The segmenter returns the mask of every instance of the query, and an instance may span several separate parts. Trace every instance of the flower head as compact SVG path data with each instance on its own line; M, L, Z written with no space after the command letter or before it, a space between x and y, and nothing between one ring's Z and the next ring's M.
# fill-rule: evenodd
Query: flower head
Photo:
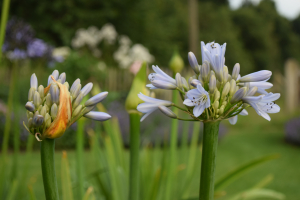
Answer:
M271 88L273 85L267 81L271 78L272 72L267 70L263 70L249 74L245 76L240 76L240 64L235 64L231 75L227 66L225 66L225 57L226 43L220 45L214 42L208 43L201 42L202 65L199 65L195 55L191 52L188 53L189 63L196 74L187 80L181 74L177 73L175 79L166 74L158 67L153 66L153 69L156 73L149 74L149 79L152 84L146 85L152 89L167 89L178 90L183 101L184 108L169 101L159 100L148 97L144 95L139 95L140 99L146 101L138 106L138 110L146 114L143 119L158 108L167 116L183 120L206 121L216 121L228 119L231 124L237 123L237 115L248 115L246 108L251 106L255 109L257 113L266 119L270 120L268 113L276 113L280 111L280 107L273 102L281 96L278 94L268 93L266 90ZM177 117L167 108L162 106L173 106L178 108L191 116L193 119L182 119ZM255 96L257 93L263 95Z
M24 122L25 127L30 133L34 134L39 141L48 138L53 139L62 136L68 127L75 122L82 116L100 121L104 121L110 118L110 115L105 113L92 111L96 104L103 100L107 96L108 92L103 92L91 98L81 105L81 102L84 96L88 94L92 88L92 83L90 83L81 89L80 79L77 79L73 84L70 91L68 82L66 82L66 73L60 73L56 70L49 76L47 88L41 85L38 88L38 81L35 74L31 75L30 85L31 87L28 96L28 101L25 106L27 110L27 116L28 120L27 127ZM75 89L76 95L74 92Z

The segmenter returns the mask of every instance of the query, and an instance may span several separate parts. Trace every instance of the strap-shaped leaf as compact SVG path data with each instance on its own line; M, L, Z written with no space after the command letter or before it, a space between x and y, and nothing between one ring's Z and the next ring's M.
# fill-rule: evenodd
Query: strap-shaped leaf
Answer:
M227 174L222 178L215 183L215 191L218 191L224 188L232 182L234 181L251 169L265 162L278 158L280 156L277 154L273 155L271 155L265 156L261 158L253 160L239 167L232 171Z

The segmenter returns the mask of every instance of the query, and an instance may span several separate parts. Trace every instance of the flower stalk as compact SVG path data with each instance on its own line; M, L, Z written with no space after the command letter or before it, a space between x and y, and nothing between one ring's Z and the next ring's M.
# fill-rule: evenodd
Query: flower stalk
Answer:
M54 156L55 140L53 139L44 139L41 143L41 161L43 180L46 199L47 200L59 200L58 190L57 183L56 175L55 171Z
M201 172L200 184L199 199L202 200L213 200L214 194L214 178L215 174L216 158L217 153L218 137L219 127L220 121L212 121L210 122L204 122L203 141L202 153Z
M139 198L139 156L140 136L140 114L137 112L133 112L129 114L130 120L130 169L129 190L129 199L132 200L138 200Z

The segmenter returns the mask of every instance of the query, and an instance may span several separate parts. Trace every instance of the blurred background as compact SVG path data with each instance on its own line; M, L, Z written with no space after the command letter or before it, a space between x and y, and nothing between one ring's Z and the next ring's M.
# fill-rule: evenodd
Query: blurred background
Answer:
M226 56L226 64L231 72L235 63L241 63L241 75L264 69L273 71L271 81L275 85L268 91L281 93L281 97L277 103L282 107L280 113L271 115L272 119L270 123L258 115L249 107L249 116L240 116L236 125L232 126L226 121L222 122L221 127L217 163L217 178L221 177L227 172L251 160L267 155L278 154L278 158L256 168L231 184L219 198L223 199L251 187L265 177L273 180L266 186L285 195L287 200L296 200L300 198L300 147L300 114L299 110L300 92L299 84L300 40L300 2L296 0L183 0L113 0L109 1L87 0L44 1L28 0L11 0L0 65L0 143L2 152L8 150L9 162L4 185L0 185L0 195L14 199L44 199L39 157L39 143L23 128L23 121L27 121L24 106L27 101L31 73L36 73L40 84L46 85L49 74L56 69L67 74L67 81L71 84L79 77L84 84L91 82L110 94L103 103L109 114L115 117L112 123L106 126L119 127L111 130L101 123L84 120L75 124L60 138L56 140L57 160L57 171L65 163L62 159L62 150L67 151L69 163L67 168L75 195L78 182L76 163L77 132L82 132L84 149L84 191L93 188L95 199L122 199L105 195L105 186L110 194L114 189L115 185L106 179L103 187L92 178L94 173L110 165L107 150L107 138L116 136L120 139L119 146L124 157L124 172L116 171L125 177L117 187L121 194L126 192L128 163L129 120L124 104L133 79L143 61L149 63L148 72L152 73L151 64L157 65L171 75L169 63L175 52L181 56L185 65L182 74L188 78L193 73L187 61L187 53L192 50L201 62L200 41L208 42L227 43ZM163 164L162 157L158 152L164 152L168 145L171 120L156 111L141 124L142 164L153 163L153 169L142 173L142 196L148 194L146 182L150 180L156 180L157 171ZM188 198L197 196L200 167L201 126L179 122L178 131L178 177L183 178L187 170L190 174L189 189L181 196ZM156 90L156 97L171 100L172 93ZM156 196L148 199L163 199L163 188L158 187ZM194 162L185 158L185 154L190 156L192 152L198 152L194 156ZM24 192L14 196L12 189L17 192L19 187ZM98 159L95 155L103 150L104 157ZM3 142L5 130L9 136L7 142ZM18 183L13 180L20 176L22 181ZM58 171L58 179L64 178ZM26 169L26 175L21 171ZM95 148L94 140L98 143Z

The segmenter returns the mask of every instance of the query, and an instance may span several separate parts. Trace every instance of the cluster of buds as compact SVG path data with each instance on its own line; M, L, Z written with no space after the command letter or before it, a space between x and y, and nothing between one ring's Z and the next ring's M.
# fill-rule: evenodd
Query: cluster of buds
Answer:
M106 98L108 92L103 92L96 95L91 98L84 103L81 103L84 97L91 91L93 84L89 83L82 88L80 83L80 79L75 80L70 89L70 91L68 82L66 82L66 73L60 73L55 69L48 79L48 84L46 88L42 85L38 86L38 81L36 75L32 74L30 82L30 87L28 95L28 101L25 106L27 110L27 116L28 120L27 127L24 122L25 127L30 133L34 134L38 141L48 138L53 139L62 136L67 128L83 116L95 120L102 121L109 120L111 117L108 113L92 111L99 102Z
M214 42L208 43L201 42L202 65L199 65L195 55L191 52L188 53L188 60L195 74L187 80L178 73L176 74L175 79L166 74L157 66L151 66L156 73L151 73L148 78L152 82L146 86L152 89L157 89L178 90L185 106L184 108L169 101L162 100L149 97L141 93L137 96L145 102L138 105L137 110L146 114L142 117L141 121L158 108L166 115L172 118L180 119L167 107L172 106L182 110L190 115L192 119L182 119L180 120L211 121L228 119L232 125L236 123L238 114L247 115L248 113L245 108L252 106L258 114L268 120L270 120L268 113L276 113L280 111L280 107L273 102L280 97L279 93L275 94L264 91L274 86L267 82L273 73L267 70L263 70L240 77L240 66L238 63L233 67L232 74L229 74L228 68L225 64L225 58L226 44L220 45Z

